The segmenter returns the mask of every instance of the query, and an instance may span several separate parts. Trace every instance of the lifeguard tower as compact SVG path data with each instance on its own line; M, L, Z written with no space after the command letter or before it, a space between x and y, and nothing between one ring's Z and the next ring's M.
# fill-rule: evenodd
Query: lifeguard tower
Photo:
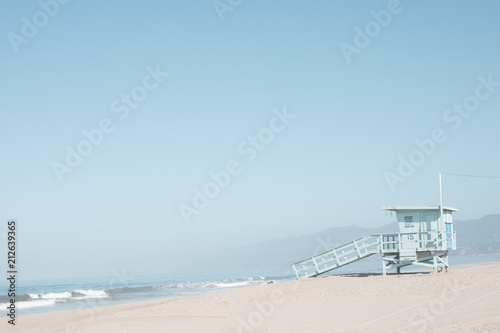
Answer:
M382 209L396 213L399 229L399 233L385 234L377 234L359 238L319 254L292 264L297 279L319 275L375 254L380 254L382 258L383 270L383 275L387 274L387 269L396 268L399 274L402 266L417 265L433 268L437 274L439 268L448 268L448 250L456 250L456 235L453 229L452 213L459 210L455 208L439 206L387 206Z
M376 235L379 239L379 251L382 256L384 276L387 268L396 267L399 274L400 268L409 265L416 265L432 267L436 273L439 267L448 268L448 250L456 250L456 235L453 229L452 216L452 212L458 211L458 209L449 207L445 207L441 210L439 206L393 206L389 207L382 207L382 209L396 213L399 229L399 233L391 234L382 234Z

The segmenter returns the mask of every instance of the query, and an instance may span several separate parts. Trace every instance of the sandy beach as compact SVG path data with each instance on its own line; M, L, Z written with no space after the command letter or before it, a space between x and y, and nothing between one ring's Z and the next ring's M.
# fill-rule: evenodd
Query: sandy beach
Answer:
M279 333L304 332L500 332L500 261L481 264L453 267L449 271L436 274L427 272L387 276L373 275L329 276L229 290L200 296L139 302L112 306L80 309L17 317L15 328L4 320L2 332L81 332L96 333L100 332L115 333L152 332L244 332Z

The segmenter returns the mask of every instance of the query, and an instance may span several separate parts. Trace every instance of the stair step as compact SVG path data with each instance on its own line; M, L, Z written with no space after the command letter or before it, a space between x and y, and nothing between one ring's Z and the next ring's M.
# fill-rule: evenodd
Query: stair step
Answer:
M377 253L373 248L378 244L378 237L374 236L362 237L336 247L332 249L308 258L295 263L292 265L297 276L297 278L304 278L319 275L340 267L346 265Z

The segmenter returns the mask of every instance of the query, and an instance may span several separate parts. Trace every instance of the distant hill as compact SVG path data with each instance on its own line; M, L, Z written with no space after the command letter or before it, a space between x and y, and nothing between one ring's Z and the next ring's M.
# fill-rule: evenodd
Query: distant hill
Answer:
M500 217L499 213L494 215L488 215L478 220L460 221L455 221L454 224L455 231L457 232L457 251L453 251L460 255L483 254L495 254L500 253Z
M304 258L327 250L331 248L357 238L373 234L398 232L398 223L394 222L377 228L367 228L354 226L340 227L334 227L312 234L296 237L279 238L228 251L186 255L166 259L178 270L232 269L287 265ZM454 227L457 234L457 250L452 252L451 255L467 255L500 253L500 214L495 215L489 215L477 220L461 221L454 221Z

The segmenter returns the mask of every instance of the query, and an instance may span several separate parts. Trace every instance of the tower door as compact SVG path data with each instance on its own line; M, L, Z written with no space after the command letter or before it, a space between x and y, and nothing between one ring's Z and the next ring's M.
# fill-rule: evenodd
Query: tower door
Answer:
M426 237L423 235L427 242L427 247L432 247L437 245L437 240L438 236L436 230L437 232L437 214L435 213L426 213L425 216L425 223L426 229L425 231L429 232Z
M437 231L437 214L435 213L426 213L425 215L426 227L426 231Z

